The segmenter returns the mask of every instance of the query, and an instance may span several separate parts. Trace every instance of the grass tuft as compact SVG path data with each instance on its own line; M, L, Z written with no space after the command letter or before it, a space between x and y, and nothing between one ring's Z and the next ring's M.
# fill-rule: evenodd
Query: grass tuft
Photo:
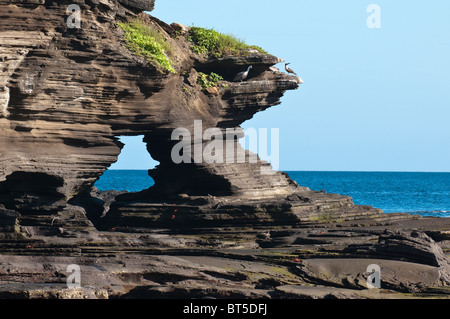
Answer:
M200 84L201 85L203 89L205 89L209 87L214 87L218 84L216 83L223 80L223 78L221 76L213 72L212 73L208 75L204 73L200 72L199 71L198 84Z
M125 38L127 42L127 48L136 54L145 58L151 62L159 66L164 70L171 73L176 73L169 55L173 54L173 49L166 39L160 32L160 31L150 25L139 19L135 19L125 23L117 23L125 33Z
M223 34L218 32L213 29L209 29L198 27L191 27L188 35L187 40L193 43L192 50L194 52L201 55L206 55L213 56L217 58L230 55L233 56L246 56L251 54L250 50L255 50L262 54L269 54L258 46L254 46L248 45L243 41L231 35Z

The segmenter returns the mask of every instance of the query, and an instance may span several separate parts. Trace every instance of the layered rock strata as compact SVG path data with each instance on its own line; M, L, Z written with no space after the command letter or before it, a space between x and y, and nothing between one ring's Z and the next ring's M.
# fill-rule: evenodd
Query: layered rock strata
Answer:
M143 19L163 33L174 50L177 74L162 74L156 66L126 49L122 31L116 23L134 17L134 11L153 8L151 1L87 2L80 4L81 28L69 28L67 22L70 13L64 5L49 1L44 3L20 2L3 5L2 9L9 17L0 23L2 54L2 115L0 122L3 137L1 143L3 165L0 169L0 201L6 208L20 213L24 224L31 226L37 214L57 217L72 203L87 203L94 183L117 158L123 146L116 137L123 135L144 135L150 155L161 164L149 173L155 181L155 186L140 194L120 196L103 222L109 225L119 223L122 214L142 212L144 219L138 222L148 224L160 218L155 214L145 223L145 217L165 202L185 206L184 222L217 219L257 222L301 221L309 218L302 211L322 206L315 205L316 197L330 206L354 209L350 199L336 196L320 196L296 185L288 176L272 170L269 164L258 159L256 155L244 150L238 141L242 136L240 125L258 112L278 104L285 91L298 88L300 80L296 77L282 73L272 66L282 61L276 57L252 51L243 57L206 58L193 53L188 42L167 24L144 14ZM185 128L192 134L191 149L202 153L208 143L202 138L206 129L217 128L225 137L232 133L232 153L230 147L214 164L196 160L196 154L191 155L192 163L174 163L171 155L176 141L171 139L174 129ZM223 87L214 94L208 93L197 84L199 72L220 74L224 78ZM239 83L230 82L235 74L250 65L254 66L247 81ZM202 123L200 138L195 133L195 121ZM79 209L88 210L92 205L86 204ZM93 216L103 216L105 212L94 212ZM237 157L243 153L243 161Z
M428 292L431 287L445 296L450 277L445 253L450 225L447 221L414 217L406 214L386 214L372 207L355 205L350 197L311 190L299 185L241 146L238 140L242 135L241 124L259 112L278 104L285 91L299 88L300 78L280 72L275 66L282 59L250 49L244 56L207 57L193 53L189 42L179 29L142 12L152 10L154 1L75 1L81 12L81 28L70 28L67 22L72 12L56 1L29 1L0 1L0 41L0 263L0 297L48 298L159 297L234 297L257 298L321 297L366 298L380 296L372 292L361 293L366 263L379 263L387 275L385 282L390 290L384 297L395 297L397 292ZM156 185L139 193L98 192L93 185L119 155L123 146L117 136L143 136L150 156L161 163L149 173ZM174 73L166 73L153 63L127 49L123 30L116 24L138 16L162 34L173 49ZM223 136L232 135L231 144L216 162L196 161L196 150L204 151L209 145L202 136L209 128ZM190 134L188 163L175 163L171 152L179 141L172 139L173 131L181 128ZM86 288L69 292L65 287L67 264L81 264ZM222 75L223 81L215 89L204 90L198 82L199 73ZM252 64L253 68L245 82L232 82L233 76ZM420 280L414 272L425 274L426 280Z

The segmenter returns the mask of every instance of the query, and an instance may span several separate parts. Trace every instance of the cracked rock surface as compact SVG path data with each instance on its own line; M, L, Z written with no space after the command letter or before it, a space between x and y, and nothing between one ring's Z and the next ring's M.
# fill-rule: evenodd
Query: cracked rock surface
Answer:
M195 122L201 120L202 130L215 129L225 135L231 132L242 138L242 123L268 108L278 105L286 91L299 89L300 78L279 71L275 65L283 61L277 57L252 51L244 56L207 57L193 53L187 40L177 28L142 12L152 10L155 1L122 0L76 1L82 12L82 28L67 28L67 7L55 1L2 1L0 5L0 172L0 298L259 298L392 298L424 296L448 297L449 269L447 256L450 224L446 219L422 218L405 214L385 214L374 207L355 205L349 196L315 191L294 182L287 174L279 172L240 145L237 138L231 143L236 152L223 154L223 161L175 164L171 159L171 152L176 142L170 138L175 129L184 128L192 134L191 147L205 148L208 143L195 136ZM117 136L143 136L150 156L161 163L149 173L156 185L139 193L99 192L93 185L119 155L123 146ZM126 49L123 31L116 24L138 16L160 31L173 48L176 73L163 73L158 66ZM197 81L200 72L208 74L215 72L223 77L222 86L205 91ZM381 269L382 290L367 289L367 266L377 264ZM68 265L80 265L81 288L67 289ZM252 65L253 69L245 82L232 82L233 76ZM237 154L244 154L244 162L237 160Z

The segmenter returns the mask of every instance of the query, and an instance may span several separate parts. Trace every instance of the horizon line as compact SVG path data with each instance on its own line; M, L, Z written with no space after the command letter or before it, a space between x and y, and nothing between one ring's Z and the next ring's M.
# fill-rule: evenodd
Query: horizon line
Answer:
M364 172L371 173L450 173L450 171L409 171L391 170L393 171L387 170L293 170L287 169L289 170L277 170L280 172L341 172L346 173L344 172L353 173L366 173ZM115 168L111 169L107 169L107 170L112 171L147 171L154 168Z

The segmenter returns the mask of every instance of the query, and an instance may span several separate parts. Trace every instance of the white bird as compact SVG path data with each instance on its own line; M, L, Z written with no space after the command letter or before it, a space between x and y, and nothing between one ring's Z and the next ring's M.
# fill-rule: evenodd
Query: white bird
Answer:
M287 66L291 63L286 63L285 66L286 71L289 73L293 74L297 76L297 74L290 68Z
M287 66L291 63L286 63L285 66L286 71L291 74L293 74L297 76L299 80L299 84L303 84L304 83L302 78L299 76L290 68Z
M236 82L241 82L247 78L250 70L252 69L252 66L249 66L247 70L239 73L234 77L233 81Z

